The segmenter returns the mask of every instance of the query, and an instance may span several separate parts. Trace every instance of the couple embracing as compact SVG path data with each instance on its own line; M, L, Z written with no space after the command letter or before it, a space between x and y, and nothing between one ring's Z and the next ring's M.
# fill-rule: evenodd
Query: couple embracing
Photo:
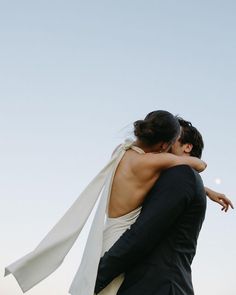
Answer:
M199 173L206 169L206 163L201 160L202 151L204 146L202 137L198 130L189 122L177 117L166 111L153 111L146 116L144 120L134 122L135 141L126 141L115 149L109 162L90 183L71 207L34 250L10 265L6 269L5 275L13 273L24 293L49 275L62 263L64 258L74 243L95 206L96 210L81 263L70 288L70 294L75 295L147 295L194 295L191 276L191 264L196 252L197 240L204 220L206 208L206 196L220 204L225 212L233 204L224 196L204 186Z

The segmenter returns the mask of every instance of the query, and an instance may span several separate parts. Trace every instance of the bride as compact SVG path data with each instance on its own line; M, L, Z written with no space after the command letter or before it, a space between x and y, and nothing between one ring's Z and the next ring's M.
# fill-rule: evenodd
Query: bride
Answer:
M136 220L140 212L142 203L147 193L151 188L159 177L161 172L164 170L177 165L185 164L190 166L199 172L201 172L206 168L206 164L199 159L201 156L201 151L197 151L196 147L192 146L193 142L187 142L179 135L176 141L180 142L182 138L184 144L180 144L185 154L189 153L196 157L182 156L177 156L173 154L178 154L178 149L171 148L171 144L156 143L151 145L152 138L157 132L154 126L155 118L152 112L152 118L149 114L144 121L138 121L134 123L134 130L137 140L130 144L129 150L121 160L114 177L113 182L108 209L106 222L103 237L103 247L102 256ZM220 204L223 210L227 211L229 206L233 207L232 203L223 195L213 191L208 188L205 188L207 194L210 199ZM181 128L182 134L184 134L184 129L195 136L194 141L197 142L201 149L203 148L203 142L200 133L188 122L178 117ZM124 278L123 274L116 278L105 288L98 295L116 295L119 288ZM172 154L166 152L171 150Z
M73 295L93 295L99 259L130 226L137 218L146 195L160 175L163 170L178 165L188 165L199 172L206 168L206 164L200 159L201 154L197 154L193 157L188 155L194 147L190 143L182 143L186 156L180 156L169 153L172 145L180 135L181 120L166 111L155 111L148 114L145 119L134 122L134 134L137 140L127 142L117 147L114 152L110 161L91 182L65 214L34 250L5 268L5 275L12 273L19 284L24 293L44 279L59 267L76 240L96 203L98 204L80 266L73 281L69 292ZM226 212L230 205L233 209L232 203L223 195L206 188L206 194L214 201L219 203ZM100 294L105 295L115 295L123 279L122 275L108 285ZM203 147L202 138L199 139Z

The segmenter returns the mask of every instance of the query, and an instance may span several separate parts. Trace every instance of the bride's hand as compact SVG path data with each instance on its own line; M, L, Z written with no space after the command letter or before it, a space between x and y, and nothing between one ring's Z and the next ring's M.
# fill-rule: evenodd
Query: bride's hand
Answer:
M221 210L227 212L230 206L233 210L234 208L234 207L231 201L223 194L212 190L208 188L207 187L206 193L207 191L207 196L213 201L221 205L222 206Z

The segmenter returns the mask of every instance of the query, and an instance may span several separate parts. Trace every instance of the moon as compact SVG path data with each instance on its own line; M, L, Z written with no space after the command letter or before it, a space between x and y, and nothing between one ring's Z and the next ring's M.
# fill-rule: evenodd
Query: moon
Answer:
M220 178L215 178L215 183L219 185L223 182L222 181Z

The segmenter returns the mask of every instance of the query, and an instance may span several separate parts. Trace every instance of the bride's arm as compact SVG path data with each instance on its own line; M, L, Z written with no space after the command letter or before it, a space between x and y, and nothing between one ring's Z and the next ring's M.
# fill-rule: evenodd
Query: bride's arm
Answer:
M229 208L229 205L233 210L234 208L234 207L231 201L223 194L217 192L207 187L205 187L206 194L209 198L210 199L215 202L221 205L222 206L221 210L227 212Z
M144 155L144 161L147 161L148 166L159 172L166 169L179 165L187 165L200 172L204 171L206 169L207 165L205 162L200 159L196 157L188 156L177 156L173 154L169 153L162 153L156 154L152 153L148 153Z
M190 156L177 156L173 154L169 153L152 154L150 153L148 154L148 159L147 159L150 163L151 166L159 172L166 169L171 168L171 167L183 164L188 165L193 168L199 172L201 172L206 169L207 164L203 161L198 158ZM229 208L229 206L233 209L235 208L234 207L231 201L223 194L217 192L207 187L205 187L206 194L209 198L211 200L221 205L222 209L220 210L227 212Z

